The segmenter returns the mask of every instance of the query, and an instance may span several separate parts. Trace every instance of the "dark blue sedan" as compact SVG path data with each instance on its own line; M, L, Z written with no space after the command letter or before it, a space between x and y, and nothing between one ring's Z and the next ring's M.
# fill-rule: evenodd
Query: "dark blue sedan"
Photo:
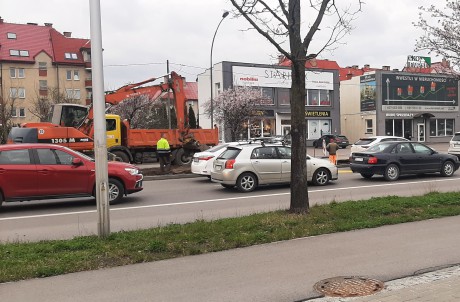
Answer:
M393 142L382 142L366 150L366 152L353 153L350 159L350 167L353 173L359 173L365 178L370 178L374 175L383 175L386 180L393 181L398 179L402 175L410 174L439 173L445 177L451 177L459 167L460 163L458 158L452 155L440 153L423 144L416 142L409 142L395 141Z

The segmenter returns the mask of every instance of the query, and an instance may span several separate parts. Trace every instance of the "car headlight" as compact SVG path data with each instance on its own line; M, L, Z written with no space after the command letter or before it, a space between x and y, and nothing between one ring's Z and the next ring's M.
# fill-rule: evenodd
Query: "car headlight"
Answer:
M138 172L138 169L132 168L125 168L125 172L126 170L129 174L133 175L138 174L139 170Z

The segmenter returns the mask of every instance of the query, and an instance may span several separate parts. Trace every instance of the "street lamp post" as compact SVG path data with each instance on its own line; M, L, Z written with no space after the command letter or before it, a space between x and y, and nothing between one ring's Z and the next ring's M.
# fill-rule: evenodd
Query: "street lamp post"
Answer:
M223 20L229 15L229 11L225 11L222 16L222 18L219 23L217 27L212 40L210 56L210 85L211 83L210 90L211 97L210 102L210 112L211 124L211 128L214 128L213 113L214 108L213 107L213 68L212 57L214 41L218 30Z

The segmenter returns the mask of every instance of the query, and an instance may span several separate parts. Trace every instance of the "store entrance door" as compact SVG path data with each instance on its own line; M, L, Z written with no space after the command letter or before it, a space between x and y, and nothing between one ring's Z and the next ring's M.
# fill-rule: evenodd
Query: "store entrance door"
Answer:
M417 137L419 142L425 142L425 125L424 123L420 123L418 124L417 125Z
M291 126L289 125L281 125L281 127L282 135L284 136L290 133L291 131Z

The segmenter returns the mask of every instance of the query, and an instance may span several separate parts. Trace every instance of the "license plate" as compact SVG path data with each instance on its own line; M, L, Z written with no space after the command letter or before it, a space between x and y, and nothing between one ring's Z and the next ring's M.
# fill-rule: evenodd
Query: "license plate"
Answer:
M355 158L355 162L356 161L362 162L363 160L363 158L359 157Z
M222 168L222 166L218 165L215 166L216 171L220 171Z
M197 162L198 164L199 160L198 158L194 158L193 160L196 164Z

